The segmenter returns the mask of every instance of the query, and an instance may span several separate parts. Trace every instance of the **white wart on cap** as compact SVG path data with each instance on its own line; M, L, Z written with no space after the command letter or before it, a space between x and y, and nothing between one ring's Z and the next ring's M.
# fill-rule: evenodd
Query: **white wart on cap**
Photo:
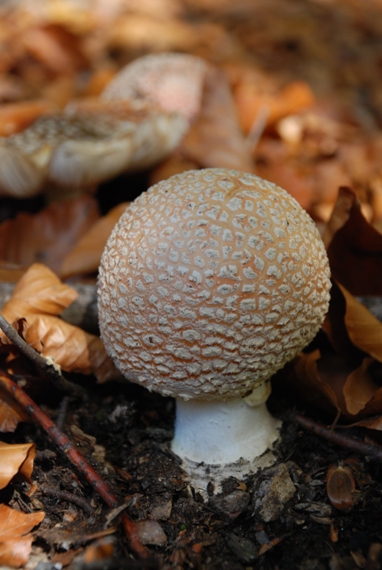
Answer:
M267 450L278 437L277 424L266 411L265 402L268 390L262 385L312 340L320 328L328 308L330 286L328 260L319 234L310 217L286 191L252 174L223 169L207 169L186 172L155 185L133 202L120 219L110 236L101 261L99 283L99 311L101 335L109 354L126 377L164 395L177 397L177 416L173 449L187 462L223 465L239 462L245 471L252 470L256 458ZM243 400L253 389L255 394L249 400ZM218 478L228 473L225 467ZM193 469L186 467L192 477Z

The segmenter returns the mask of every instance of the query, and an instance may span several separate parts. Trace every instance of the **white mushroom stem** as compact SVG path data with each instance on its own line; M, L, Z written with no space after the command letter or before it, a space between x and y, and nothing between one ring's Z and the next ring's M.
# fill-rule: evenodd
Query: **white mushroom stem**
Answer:
M264 402L255 406L248 405L244 399L235 399L223 402L213 401L187 400L177 399L177 407L174 438L172 444L172 450L186 462L188 472L191 463L199 464L203 463L209 466L219 466L219 471L214 479L221 480L231 475L240 476L240 465L244 466L243 473L247 475L258 468L258 459L270 449L278 438L280 422L271 416ZM193 477L191 473L191 482Z

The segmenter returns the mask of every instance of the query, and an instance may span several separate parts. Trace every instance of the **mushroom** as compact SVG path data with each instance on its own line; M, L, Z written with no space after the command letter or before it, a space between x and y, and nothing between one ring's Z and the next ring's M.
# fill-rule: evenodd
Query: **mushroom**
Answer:
M265 403L270 391L270 378L310 342L319 330L328 308L330 284L329 267L324 245L311 218L285 190L252 174L232 170L211 168L184 172L158 183L136 199L119 219L108 240L100 265L98 292L100 332L107 351L125 377L163 395L176 397L176 420L172 449L183 461L183 466L192 484L205 490L208 480L218 485L231 474L240 479L275 460L271 450L279 436L279 422L270 415Z
M177 112L192 122L200 112L202 98L204 78L208 69L208 64L202 59L196 56L180 53L161 53L143 56L126 65L108 84L102 93L101 98L108 100L123 99L146 100L168 112Z
M142 168L157 162L173 151L189 127L186 119L177 113L165 112L142 101L112 101L86 100L82 102L74 102L63 112L42 116L22 132L8 137L0 138L0 194L23 198L37 195L44 186L51 184L61 187L81 189L93 186L124 171Z

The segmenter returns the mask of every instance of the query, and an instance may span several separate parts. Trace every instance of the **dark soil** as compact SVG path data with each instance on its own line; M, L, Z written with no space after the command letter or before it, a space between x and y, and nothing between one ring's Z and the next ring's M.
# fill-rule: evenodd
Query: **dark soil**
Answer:
M275 394L270 401L272 411L283 419L282 438L278 448L278 461L275 467L264 470L244 482L230 479L224 483L222 492L205 500L185 482L179 461L169 448L174 417L174 401L149 393L136 385L90 386L86 402L71 400L67 409L63 429L112 488L122 503L128 504L127 513L133 521L158 521L148 528L146 536L152 556L152 567L164 569L225 569L229 570L270 569L290 570L327 569L335 570L364 568L371 570L380 568L382 549L382 476L378 465L302 430L288 416L289 404ZM17 482L2 492L9 494L0 498L24 510L42 508L47 514L37 533L36 550L54 563L61 563L77 569L145 568L145 563L133 560L124 533L118 528L117 519L112 522L114 546L113 556L102 561L85 563L82 558L84 550L107 526L106 517L111 511L35 424L22 424L8 441L34 441L37 446L34 474L38 487L32 496L27 496L28 484ZM350 462L356 480L356 503L347 511L335 509L330 503L326 490L326 475L329 466ZM284 504L274 504L272 520L263 511L272 499L263 492L276 475L278 484L292 483L293 494ZM60 407L45 404L44 408L53 419L58 419ZM45 562L44 570L61 567ZM72 494L80 498L75 504Z

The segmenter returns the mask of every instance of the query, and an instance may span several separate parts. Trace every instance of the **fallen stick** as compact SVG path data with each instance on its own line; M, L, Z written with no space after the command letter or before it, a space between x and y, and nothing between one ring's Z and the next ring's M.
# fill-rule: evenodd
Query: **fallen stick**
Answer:
M121 505L109 486L86 460L70 440L23 390L5 372L0 372L0 384L27 412L34 421L36 421L63 453L80 472L109 507L114 509ZM149 550L140 542L137 524L129 519L126 513L122 513L122 524L129 542L130 548L135 554L141 558L147 558L150 554Z
M319 436L324 438L333 443L361 454L375 460L382 461L382 446L366 443L362 440L357 438L351 437L342 433L339 433L297 412L293 412L290 416L292 420L296 421L298 424Z

